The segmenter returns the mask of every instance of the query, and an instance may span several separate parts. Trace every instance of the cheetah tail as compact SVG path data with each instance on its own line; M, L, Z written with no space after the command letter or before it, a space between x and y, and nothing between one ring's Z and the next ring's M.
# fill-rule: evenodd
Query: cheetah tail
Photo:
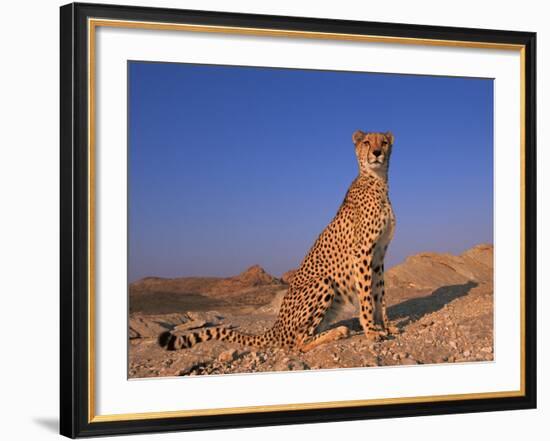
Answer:
M190 348L199 343L211 340L219 340L237 343L244 346L261 347L265 347L272 343L275 331L271 329L262 334L254 335L247 335L231 329L222 327L213 327L198 331L186 333L180 335L167 331L160 334L157 341L159 345L167 350L176 350Z

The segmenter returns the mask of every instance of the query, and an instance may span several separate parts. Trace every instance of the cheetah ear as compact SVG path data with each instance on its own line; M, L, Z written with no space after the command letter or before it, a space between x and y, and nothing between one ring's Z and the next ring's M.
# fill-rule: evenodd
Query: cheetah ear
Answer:
M389 131L385 133L385 137L386 137L390 145L393 145L394 141L394 135Z
M358 130L353 133L352 139L354 143L355 144L356 144L364 139L365 134L363 131L359 130Z

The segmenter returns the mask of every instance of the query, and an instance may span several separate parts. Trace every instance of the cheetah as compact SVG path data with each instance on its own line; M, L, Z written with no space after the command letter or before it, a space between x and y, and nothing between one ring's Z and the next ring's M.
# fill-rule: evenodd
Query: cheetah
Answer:
M359 320L365 336L370 339L379 339L399 330L389 325L386 310L384 282L384 256L394 233L395 219L388 193L388 167L394 139L392 133L368 133L358 130L352 136L359 168L359 173L352 183L335 217L319 236L291 280L274 325L263 334L248 335L227 327L214 327L179 335L166 331L158 337L158 344L169 350L189 348L201 342L216 339L254 347L279 347L309 351L319 345L347 337L351 332L344 325L324 330L322 325L328 323L348 303L359 309Z

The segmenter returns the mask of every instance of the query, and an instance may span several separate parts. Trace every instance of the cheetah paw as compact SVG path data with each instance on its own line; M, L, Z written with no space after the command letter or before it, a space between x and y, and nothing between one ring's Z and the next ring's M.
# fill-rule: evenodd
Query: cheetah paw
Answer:
M336 328L335 329L335 339L341 339L346 338L350 336L350 329L346 326L340 326Z
M365 332L365 335L368 340L376 341L380 341L381 340L386 336L386 332L384 331L374 330L370 330Z
M390 326L386 326L385 330L388 335L396 335L401 333L401 329L396 326L392 325L388 325Z

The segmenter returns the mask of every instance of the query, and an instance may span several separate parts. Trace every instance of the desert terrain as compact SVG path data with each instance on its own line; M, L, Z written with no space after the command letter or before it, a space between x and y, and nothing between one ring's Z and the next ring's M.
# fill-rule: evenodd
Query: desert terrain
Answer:
M220 341L204 342L188 350L166 351L157 345L157 336L166 329L178 332L218 325L234 327L245 333L259 333L268 329L275 320L281 300L292 275L292 270L278 278L267 273L257 264L230 278L192 277L171 279L148 277L131 284L129 298L129 378L238 373L358 367L487 361L493 360L493 245L480 244L459 255L423 253L412 256L386 272L386 292L389 321L400 329L400 333L378 341L368 341L363 334L354 310L350 309L336 325L346 324L351 331L351 337L317 347L307 353L274 348L263 349L244 347Z

